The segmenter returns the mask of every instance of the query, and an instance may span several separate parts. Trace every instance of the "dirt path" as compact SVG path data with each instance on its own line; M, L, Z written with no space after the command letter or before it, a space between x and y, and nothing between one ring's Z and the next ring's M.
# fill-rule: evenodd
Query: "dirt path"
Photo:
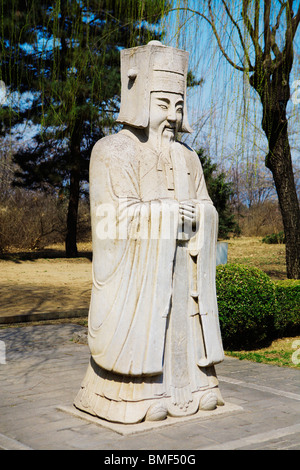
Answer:
M14 261L0 260L0 316L52 312L75 311L79 309L88 309L90 297L92 278L92 265L90 260L86 258L81 258L74 260L69 260L62 258L54 259L37 259L22 261Z

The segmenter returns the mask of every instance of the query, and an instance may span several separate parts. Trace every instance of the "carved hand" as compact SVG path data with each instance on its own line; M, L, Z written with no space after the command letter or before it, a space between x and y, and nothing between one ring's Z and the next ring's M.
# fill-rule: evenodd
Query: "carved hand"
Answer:
M195 203L192 201L186 200L188 201L182 201L179 205L179 218L180 218L179 222L182 226L183 231L188 233L190 234L195 231L199 221L198 218L199 218Z

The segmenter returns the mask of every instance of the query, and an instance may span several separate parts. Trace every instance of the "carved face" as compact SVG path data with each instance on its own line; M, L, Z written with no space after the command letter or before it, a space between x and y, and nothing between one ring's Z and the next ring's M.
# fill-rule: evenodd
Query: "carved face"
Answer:
M148 131L149 139L154 136L159 140L171 141L175 139L175 136L182 124L183 116L183 111L184 103L182 94L163 92L152 92L150 100L150 110Z

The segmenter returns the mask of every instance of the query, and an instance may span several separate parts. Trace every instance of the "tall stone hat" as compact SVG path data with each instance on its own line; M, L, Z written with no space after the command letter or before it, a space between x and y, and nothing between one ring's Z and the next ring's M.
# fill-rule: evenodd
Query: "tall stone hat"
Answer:
M149 122L150 94L153 91L157 91L179 93L183 95L184 101L183 121L180 132L192 132L188 122L186 100L186 85L188 66L188 52L175 48L162 45L160 41L151 41L146 45L128 49L121 50L121 104L120 111L117 122L130 125L139 128L146 128Z

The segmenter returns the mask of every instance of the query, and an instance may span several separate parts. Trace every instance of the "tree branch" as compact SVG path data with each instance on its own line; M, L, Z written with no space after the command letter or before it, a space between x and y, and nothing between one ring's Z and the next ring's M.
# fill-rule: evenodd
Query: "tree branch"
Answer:
M271 43L270 19L271 1L272 0L264 0L264 47L265 47L264 51L264 55L265 59L270 57Z
M288 74L292 67L293 61L293 42L296 31L300 21L300 5L299 5L297 13L294 18L293 13L293 0L288 0L286 3L286 24L285 43L281 59L276 66L277 68L284 60L286 72Z
M190 12L199 16L206 20L208 22L212 29L215 37L217 41L219 47L222 53L228 62L236 69L241 71L245 71L249 70L250 69L242 67L234 63L227 54L224 48L223 47L214 22L213 15L211 9L211 0L209 0L209 4L210 12L211 19L210 19L202 13L196 10L186 7L179 7L168 10L168 12L178 11L182 10ZM250 70L252 70L254 68L251 66L252 67Z
M213 16L211 5L211 0L209 0L208 5L210 16L210 23L211 25L219 47L223 55L230 64L236 69L244 72L245 71L249 70L248 68L242 67L234 63L227 54L225 50L222 45L221 41L216 28Z
M249 0L243 0L242 13L243 20L245 25L252 40L255 49L256 61L256 62L259 61L262 55L262 51L258 40L258 19L257 10L259 13L259 0L256 0L255 9L255 26L254 30L247 13L249 4Z
M280 24L280 19L283 12L286 7L286 2L279 2L281 3L281 7L279 12L277 16L276 23L272 29L271 31L270 40L271 47L274 54L276 58L280 59L281 55L281 53L275 41L275 36Z
M190 12L191 13L195 14L201 17L207 21L210 25L212 28L212 24L210 20L205 15L198 11L190 8L188 7L175 7L177 8L168 9L167 12L168 13L176 11L181 11L181 10Z
M258 47L259 41L259 20L260 4L260 0L255 0L255 7L254 26L254 31L255 43Z
M293 38L294 38L296 31L300 22L300 3L298 9L296 16L292 19L292 32Z
M285 46L284 48L285 52L291 51L293 39L292 23L293 13L292 6L293 8L293 0L289 0L287 1L286 14L286 27L285 42Z
M242 67L238 65L229 57L222 44L215 22L211 4L213 0L208 0L209 17L198 11L187 7L181 7L168 10L168 12L183 10L190 12L201 17L207 21L212 29L220 50L228 62L236 69L242 71L255 71L257 64L262 64L262 59L264 59L264 64L268 69L270 74L283 63L282 62L288 58L292 60L292 43L298 27L300 23L300 4L298 8L297 14L293 17L293 0L286 0L288 1L279 0L280 8L276 19L276 23L271 29L270 22L271 0L264 0L264 52L259 43L259 24L260 0L255 0L254 28L248 16L248 11L250 0L243 0L242 5L242 17L255 49L256 62L256 66L252 65L248 51L240 28L238 24L234 19L226 0L221 0L228 17L236 29L238 33L241 45L244 52L247 66ZM286 43L283 51L281 52L275 40L276 33L280 25L280 19L285 8L286 10L287 21L286 36ZM271 48L276 58L271 61L270 52Z
M225 8L227 14L233 24L236 28L237 29L241 44L248 64L249 70L254 70L254 68L251 63L247 48L244 41L240 28L236 21L234 19L227 5L225 0L222 0L222 2Z

